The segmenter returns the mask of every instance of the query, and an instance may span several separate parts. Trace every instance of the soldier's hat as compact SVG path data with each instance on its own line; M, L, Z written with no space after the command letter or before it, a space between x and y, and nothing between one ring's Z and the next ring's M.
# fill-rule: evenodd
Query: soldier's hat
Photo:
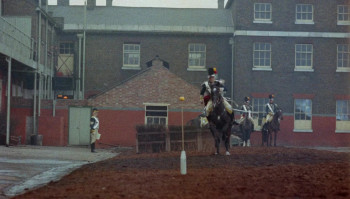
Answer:
M93 113L96 112L98 112L98 109L96 108L94 108L92 109Z
M246 102L250 100L250 97L246 96L245 98L244 96L244 101Z
M275 97L274 94L270 94L269 97L269 99L273 99Z
M218 73L217 72L216 68L208 68L208 78L212 77L216 77L214 76Z

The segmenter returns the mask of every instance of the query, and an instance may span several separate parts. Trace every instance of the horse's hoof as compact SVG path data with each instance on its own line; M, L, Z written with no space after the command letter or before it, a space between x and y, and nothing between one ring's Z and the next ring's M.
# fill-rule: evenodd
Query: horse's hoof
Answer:
M214 155L218 155L217 151L216 153L215 151Z
M230 154L230 152L228 151L226 151L226 155L229 156Z

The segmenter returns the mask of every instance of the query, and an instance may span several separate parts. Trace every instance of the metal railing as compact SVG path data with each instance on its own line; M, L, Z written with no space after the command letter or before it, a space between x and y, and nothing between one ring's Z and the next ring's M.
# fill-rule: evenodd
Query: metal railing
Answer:
M1 45L5 45L10 49L16 54L20 55L25 58L32 59L34 58L35 50L33 44L34 46L34 39L25 33L18 27L12 24L2 17L0 17L0 43Z

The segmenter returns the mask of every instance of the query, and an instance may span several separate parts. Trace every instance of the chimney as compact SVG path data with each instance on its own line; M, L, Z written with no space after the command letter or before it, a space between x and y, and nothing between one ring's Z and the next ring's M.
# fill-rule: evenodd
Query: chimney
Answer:
M58 0L57 2L57 6L69 6L69 0Z
M224 4L225 0L218 0L218 9L224 9Z
M87 9L89 10L93 10L96 6L96 0L87 0Z
M113 2L113 0L106 0L106 5L107 7L111 7Z

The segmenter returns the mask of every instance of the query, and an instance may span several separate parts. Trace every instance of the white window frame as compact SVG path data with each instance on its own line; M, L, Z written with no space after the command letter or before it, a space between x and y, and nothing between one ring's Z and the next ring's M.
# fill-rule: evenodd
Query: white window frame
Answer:
M350 45L348 44L338 44L337 47L337 68L336 72L350 72ZM344 50L344 47L348 49ZM345 61L345 59L347 61L347 65ZM346 65L348 66L344 66L344 64Z
M350 25L350 5L338 5L337 8L337 25ZM340 19L340 17L341 15L343 19ZM344 20L344 18L347 18L347 20ZM342 12L340 11L341 9L342 7Z
M145 107L145 124L148 125L148 119L151 118L154 120L154 119L158 119L159 123L161 119L165 119L165 126L168 126L168 119L169 113L168 115L169 107L168 109L169 104L159 103L144 103ZM154 115L152 116L147 114L150 112L161 112L166 113L166 116L160 115ZM158 109L153 110L147 109L149 107L162 107L167 109L165 110L161 109L157 110ZM154 124L153 122L152 124Z
M295 24L314 24L314 6L311 4L296 4L295 11ZM306 15L310 14L310 12L308 10L304 11L304 7L306 7L306 9L308 9L310 5L311 7L311 15L311 19L303 19L303 15L304 15L308 16ZM298 16L300 13L301 18L299 19L298 20ZM298 11L298 7L300 6L300 11Z
M295 67L294 71L301 71L308 72L312 72L314 71L313 66L313 45L311 44L295 44ZM298 61L301 62L303 61L304 59L306 63L305 65L298 64ZM310 65L307 64L308 61L310 61ZM310 59L309 60L308 55L310 55ZM298 46L300 46L299 49L301 50L298 50ZM307 49L310 48L310 51ZM299 59L298 57L299 54Z
M271 65L271 47L272 49L271 43L270 43L257 42L253 43L253 70L265 70L270 71L272 70ZM269 60L269 65L261 65L260 63L263 62L265 64L266 60ZM259 64L255 65L255 60L258 60ZM259 46L257 50L256 45L258 45ZM258 55L258 56L256 59L256 55ZM267 47L268 45L269 47L269 48ZM267 55L268 53L269 55L269 56Z
M123 44L123 64L122 69L133 70L139 70L141 69L140 65L141 51L141 46L140 44L130 43L127 43ZM126 63L125 57L128 53L128 55L133 55L138 56L138 59L136 64L134 64ZM126 50L127 47L134 47L134 48L134 50L130 50L128 49ZM135 49L137 46L138 48L139 49Z
M272 4L270 3L254 3L254 19L253 23L272 23ZM269 18L263 18L256 16L259 14L265 14L265 17L269 12L270 16ZM259 6L260 9L264 4L264 10L257 10ZM267 5L269 6L270 10L267 11Z
M336 100L336 133L350 133L350 100ZM345 107L342 105L346 104ZM341 102L343 103L345 104L341 104Z
M312 127L312 100L310 99L294 99L294 130L292 131L297 132L313 132ZM301 108L303 109L297 112L296 110L297 108L297 101L301 101L300 100L308 101L310 103L303 107ZM311 119L307 119L307 115L309 118ZM296 116L299 115L299 117Z
M254 125L254 129L258 131L261 130L262 126L261 126L263 118L266 114L266 105L269 101L269 99L267 98L253 98L252 101L252 106L254 114L253 113L254 118L253 116Z
M206 45L203 43L189 43L188 48L188 71L206 71ZM195 60L195 62L199 62L200 63L196 65L192 65L192 61L190 60ZM203 55L204 57L201 56ZM202 61L202 65L201 63Z

